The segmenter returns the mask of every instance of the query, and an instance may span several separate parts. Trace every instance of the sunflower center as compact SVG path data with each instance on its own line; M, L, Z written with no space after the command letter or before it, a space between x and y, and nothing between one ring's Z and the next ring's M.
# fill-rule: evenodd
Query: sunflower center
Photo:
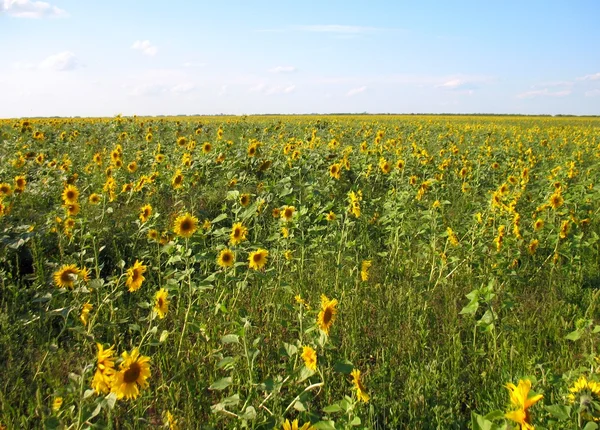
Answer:
M223 262L227 263L231 261L231 255L227 253L225 253L224 255L223 253L222 260Z
M164 301L162 297L159 297L157 300L157 304L159 308L162 308L164 305Z
M326 325L327 324L331 321L332 315L332 310L328 307L324 310L323 315L323 321Z
M61 280L63 283L67 283L72 282L71 276L75 273L70 270L65 270L61 275Z
M262 254L255 254L253 257L253 261L256 263L260 263L262 260Z
M135 269L133 272L132 277L132 281L135 282L139 279L141 275L139 270Z
M68 200L73 200L75 197L75 193L73 191L69 190L66 195Z
M133 383L137 381L141 373L141 369L139 363L135 362L130 365L130 366L124 373L123 381L129 384Z
M190 221L188 220L183 220L181 223L180 227L181 231L185 231L184 232L191 230L192 226Z

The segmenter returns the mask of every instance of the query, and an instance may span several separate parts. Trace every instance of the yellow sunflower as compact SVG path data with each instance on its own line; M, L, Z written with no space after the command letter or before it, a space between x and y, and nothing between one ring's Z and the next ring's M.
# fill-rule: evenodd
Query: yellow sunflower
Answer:
M249 205L250 201L250 195L246 193L240 196L240 204L245 207Z
M60 288L73 288L76 279L79 274L79 270L76 265L72 264L64 265L58 270L54 274L54 283Z
M67 211L68 216L75 216L79 214L80 210L80 206L78 202L74 202L76 203L65 205L66 213Z
M12 193L12 187L7 183L0 183L0 196L10 196Z
M327 221L331 222L335 220L336 220L337 216L336 215L333 211L331 211L327 214L326 219Z
M556 192L549 197L549 203L552 208L556 209L562 206L564 202L564 199L560 193Z
M248 229L241 223L234 223L230 234L230 242L232 245L236 245L246 240L246 236L248 232Z
M204 154L208 154L212 150L212 146L210 142L205 142L202 146L202 151Z
M25 187L27 183L25 176L16 176L15 179L15 192L21 193L22 192L25 190Z
M159 233L158 231L154 229L150 229L147 234L148 239L152 241L158 241L159 239Z
M152 211L152 206L149 204L147 204L140 208L140 213L139 218L143 224L144 223L147 222L152 214L153 210Z
M249 268L256 270L260 270L263 269L267 262L267 258L269 253L266 249L259 248L258 250L251 252L248 259L249 263Z
M123 360L113 378L111 391L115 393L118 399L134 399L138 397L140 393L140 388L146 388L148 385L147 379L151 376L150 367L150 358L146 356L141 356L138 349L134 348L131 353L123 352L122 356Z
M217 259L217 263L219 266L224 268L233 266L233 265L235 261L235 255L232 251L227 248L224 248L219 254Z
M302 360L303 359L305 366L309 369L313 371L316 371L317 365L317 355L315 350L310 346L303 346L303 351L301 355Z
M99 194L95 193L94 193L90 195L88 199L89 203L95 205L99 203L101 199L101 197Z
M313 430L316 428L309 422L308 422L299 427L299 424L298 419L296 419L290 423L290 421L286 419L283 425L282 429L285 430Z
M178 169L173 177L171 182L174 189L178 189L182 187L183 183L183 175L179 169Z
M96 393L100 394L101 393L107 394L110 390L112 383L112 379L115 372L114 365L115 367L114 354L114 345L105 350L101 344L97 343L97 357L96 370L92 382L92 387Z
M531 381L527 379L525 380L520 380L517 387L512 383L507 383L506 387L509 391L510 403L518 409L510 411L505 414L505 417L519 424L523 430L533 430L533 425L531 423L530 415L528 409L544 397L541 395L536 395L532 397L529 397L529 393L531 388Z
M338 304L338 300L334 299L330 300L325 295L321 295L321 310L318 315L317 320L317 324L320 330L322 330L325 334L329 335L329 331L336 317L337 311L336 307Z
M192 236L196 232L198 228L198 219L194 216L189 213L185 213L185 214L178 216L175 221L173 230L177 235L181 237L188 238Z
M168 293L163 287L156 292L155 298L154 310L158 315L160 319L164 319L168 311L169 301L168 297Z
M80 315L80 319L85 327L86 326L87 326L89 319L89 314L93 309L93 305L89 303L85 303L82 308L82 310Z
M137 260L132 267L128 268L127 272L127 276L126 285L130 292L134 292L141 288L142 283L146 278L142 275L147 271L147 267Z
M368 403L370 398L366 391L366 390L361 380L361 372L357 369L353 369L351 373L352 378L353 378L352 382L356 390L357 397L360 402Z
M339 180L341 175L341 165L338 163L333 163L329 168L329 175L333 178Z
M597 405L600 401L600 384L594 381L590 381L583 374L569 389L569 393L567 397L570 403L578 403L579 407L579 412L584 419L590 421L600 421L600 411L598 411L594 405Z
M284 221L289 222L291 221L294 215L295 211L295 207L293 206L284 206L283 210L281 212L281 217Z

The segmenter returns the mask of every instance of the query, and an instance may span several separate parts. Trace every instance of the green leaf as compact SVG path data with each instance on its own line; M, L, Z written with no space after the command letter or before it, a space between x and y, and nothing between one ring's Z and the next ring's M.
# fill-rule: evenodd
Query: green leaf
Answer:
M221 214L215 218L211 221L211 224L215 224L227 218L227 214Z
M116 403L117 399L117 397L115 393L109 393L105 398L106 404L111 411L114 407Z
M583 427L583 430L594 430L598 429L598 425L595 423L591 421L590 422L586 422L588 423Z
M324 413L329 414L340 412L342 411L342 408L336 403L325 407L322 409Z
M217 364L217 368L219 369L226 368L224 369L229 369L233 368L237 360L237 358L233 357L223 357Z
M166 340L169 334L170 333L166 330L163 330L159 338L159 342L162 343Z
M209 386L209 390L223 390L229 386L233 383L232 378L233 377L224 377L215 382Z
M582 330L576 330L572 332L565 336L565 339L573 341L576 341L581 338L582 334L583 334Z
M236 343L239 344L239 336L234 334L228 334L230 335L226 335L221 338L221 342L224 344L232 343Z
M571 407L568 406L555 404L556 405L551 405L545 406L545 409L554 417L560 420L567 420L570 418L571 412Z
M336 430L335 423L334 421L320 421L313 425L313 427L319 430Z
M360 417L356 416L350 423L351 426L355 427L361 425L361 421Z
M241 415L240 416L241 419L250 420L254 420L256 417L256 411L254 407L252 406L248 406L243 414Z
M349 374L352 372L353 368L353 364L350 362L346 360L342 361L339 361L334 364L334 370L337 372L345 374Z
M475 300L472 300L467 306L463 307L459 314L473 314L477 311L479 306L479 302Z

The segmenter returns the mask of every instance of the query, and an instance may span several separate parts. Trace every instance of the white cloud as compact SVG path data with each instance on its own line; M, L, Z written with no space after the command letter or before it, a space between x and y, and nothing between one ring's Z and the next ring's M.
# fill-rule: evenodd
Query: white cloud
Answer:
M42 1L18 0L4 0L2 5L0 8L0 13L4 13L19 18L25 18L36 19L48 17L66 17L69 15L66 11Z
M367 88L366 86L362 86L360 87L354 88L348 91L347 96L350 97L351 97L364 92L368 89Z
M50 56L45 59L38 65L39 69L46 70L63 71L67 71L74 70L82 66L74 53L69 51L65 51L60 53L56 54Z
M252 93L255 92L261 92L266 89L266 84L262 83L257 83L259 84L254 85L248 89L248 92Z
M593 81L600 80L600 72L598 73L586 75L582 77L578 77L577 80L580 81Z
M599 97L600 95L600 89L596 89L592 90L585 92L585 96L588 97Z
M157 53L158 49L157 47L151 44L149 40L139 41L135 41L131 47L133 49L139 50L144 54L148 56L153 56Z
M278 66L269 70L269 72L274 73L291 73L296 71L297 70L296 67L292 66Z
M295 85L291 85L287 87L286 86L283 90L283 94L284 93L288 94L293 92L295 90L296 86Z
M527 98L544 97L564 97L569 95L573 92L570 90L550 91L546 88L541 90L534 90L522 93L516 96L521 99Z

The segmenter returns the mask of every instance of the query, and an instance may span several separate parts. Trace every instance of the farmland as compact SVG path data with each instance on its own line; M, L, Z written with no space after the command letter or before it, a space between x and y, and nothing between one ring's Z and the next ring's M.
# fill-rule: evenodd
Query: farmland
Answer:
M550 428L577 428L600 419L600 364L598 352L600 273L600 119L575 117L447 116L362 116L134 117L0 120L0 428L295 428L468 428L507 428L540 424Z

